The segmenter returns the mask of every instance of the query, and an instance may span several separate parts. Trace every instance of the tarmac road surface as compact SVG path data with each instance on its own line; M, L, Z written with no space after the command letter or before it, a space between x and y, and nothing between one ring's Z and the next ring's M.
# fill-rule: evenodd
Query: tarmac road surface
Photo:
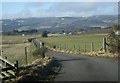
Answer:
M78 55L80 56L69 54L59 53L57 52L49 51L47 54L51 56L54 56L57 60L58 61L62 64L62 68L61 70L55 79L55 81L118 81L118 60L108 58L92 57L86 56L82 56Z

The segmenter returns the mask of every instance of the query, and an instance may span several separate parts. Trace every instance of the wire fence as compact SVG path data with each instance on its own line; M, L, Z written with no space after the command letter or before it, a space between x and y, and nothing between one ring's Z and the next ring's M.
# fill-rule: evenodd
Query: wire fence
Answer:
M75 51L82 52L88 52L95 51L99 51L102 45L103 44L97 44L92 42L90 43L78 44L80 43L74 43L68 44L66 43L62 44L64 43L60 44L54 43L56 44L54 44L46 42L46 43L49 47L63 50Z

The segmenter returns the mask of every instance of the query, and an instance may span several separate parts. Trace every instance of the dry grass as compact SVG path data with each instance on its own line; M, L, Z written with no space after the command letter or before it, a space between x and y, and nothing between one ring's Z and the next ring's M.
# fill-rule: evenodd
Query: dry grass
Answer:
M118 58L118 54L116 52L115 54L107 52L101 51L97 51L87 52L75 51L71 50L70 52L70 50L66 50L57 48L56 49L48 47L49 50L60 52L65 53L78 55L87 56L92 56L105 57L114 58Z
M16 83L20 82L20 83L28 81L39 81L37 80L42 81L52 80L52 78L48 79L50 75L49 74L47 75L43 75L45 72L41 69L45 68L43 69L47 68L45 69L48 70L47 67L49 64L49 63L53 61L54 59L55 58L51 57L46 56L44 59L40 58L35 60L36 61L31 62L33 63L26 66L23 66L16 77L17 78L12 78L11 81L12 83ZM7 80L6 83L10 83L10 80ZM54 73L52 73L51 76L54 76ZM49 71L48 73L50 73Z
M25 64L26 60L25 51L25 47L27 47L27 54L28 58L27 59L28 63L31 63L34 59L35 61L36 57L34 57L33 58L32 53L34 49L32 44L27 42L27 39L31 37L39 37L37 36L3 36L2 39L2 43L3 43L0 47L2 47L2 52L3 50L2 55L3 57L7 56L8 60L14 63L17 59L19 61L19 65L25 65L26 63Z
M114 58L118 58L118 54L109 53L107 52L98 51L96 52L92 52L80 53L83 55L94 56L105 57Z
M27 42L27 39L33 37L37 38L41 36L37 35L25 35L27 36L16 35L18 36L14 35L12 36L2 36L2 41L0 41L1 42L3 43L1 44L19 44Z
M31 44L27 43L25 44L17 44L4 46L3 44L3 50L2 54L3 58L5 56L7 56L8 60L14 63L16 59L17 60L18 60L20 65L23 65L21 64L25 63L25 47L28 47L29 49L30 45ZM30 57L29 55L29 51L30 51L28 48L28 59Z

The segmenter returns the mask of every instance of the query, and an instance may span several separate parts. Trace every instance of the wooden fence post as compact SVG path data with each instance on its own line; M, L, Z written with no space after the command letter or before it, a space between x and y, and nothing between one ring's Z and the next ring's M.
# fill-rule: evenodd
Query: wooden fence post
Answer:
M79 50L80 52L80 45L78 45Z
M8 66L6 62L5 65L6 68ZM7 56L5 56L6 61L7 60Z
M103 49L106 53L107 50L106 45L106 38L103 38Z
M59 49L61 49L61 45L59 43Z
M26 66L27 64L27 47L25 47L25 56Z
M16 60L15 66L18 70L18 60Z
M94 51L94 45L92 41L91 46L91 52Z
M75 43L74 45L74 52L75 50Z
M2 50L0 50L0 57L2 54Z
M17 68L15 74L16 75L17 75L19 71L18 66L18 60L16 60L15 67Z
M66 43L66 50L68 50L68 45Z
M85 45L85 53L86 51L86 43Z
M65 46L64 48L66 51L66 44L63 46Z

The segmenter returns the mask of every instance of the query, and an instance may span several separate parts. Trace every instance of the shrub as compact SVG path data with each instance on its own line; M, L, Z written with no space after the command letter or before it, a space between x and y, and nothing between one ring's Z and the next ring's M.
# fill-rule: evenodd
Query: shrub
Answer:
M42 37L48 37L48 33L49 32L45 31L42 33Z
M35 56L39 56L38 55L42 56L43 59L45 56L46 51L47 53L47 48L46 47L42 47L37 49L33 52L34 57Z
M108 39L108 44L109 44L108 48L109 52L113 53L120 52L120 35L116 35L115 32L115 31L120 29L120 27L116 25L114 25L113 28L114 29L110 31Z

